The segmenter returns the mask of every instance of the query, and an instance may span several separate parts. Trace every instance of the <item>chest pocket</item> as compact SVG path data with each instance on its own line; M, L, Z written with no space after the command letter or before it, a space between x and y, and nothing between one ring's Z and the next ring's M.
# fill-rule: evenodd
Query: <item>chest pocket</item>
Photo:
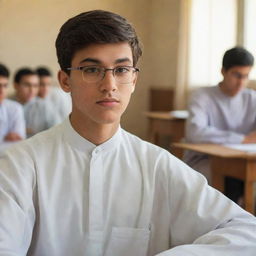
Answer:
M150 231L151 230L147 229L121 228L113 227L112 230L110 239L108 245L107 243L106 251L104 255L105 256L146 256L147 254L148 247L150 235Z

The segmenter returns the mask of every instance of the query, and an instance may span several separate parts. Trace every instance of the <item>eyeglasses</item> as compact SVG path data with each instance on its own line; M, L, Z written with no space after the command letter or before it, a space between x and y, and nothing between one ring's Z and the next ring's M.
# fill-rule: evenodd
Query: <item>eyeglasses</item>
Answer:
M232 72L231 74L234 78L239 79L247 80L249 78L249 74L242 74L238 72Z
M112 73L117 83L122 84L127 84L132 83L134 79L139 71L139 69L131 66L119 66L112 69L110 68L106 68L98 66L82 66L80 67L71 67L66 69L69 70L80 70L82 71L82 75L83 81L87 82L88 83L97 83L104 79L105 75L107 71L112 71Z

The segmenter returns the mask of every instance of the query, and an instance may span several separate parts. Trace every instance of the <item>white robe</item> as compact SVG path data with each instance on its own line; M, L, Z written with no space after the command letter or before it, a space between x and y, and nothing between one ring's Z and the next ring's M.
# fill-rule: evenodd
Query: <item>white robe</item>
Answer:
M0 143L3 142L4 138L8 133L13 132L18 134L21 138L25 138L25 123L23 110L22 105L14 101L7 99L6 99L1 103L0 104Z
M8 147L12 144L13 144L13 142L9 142L4 140L5 136L10 132L17 133L21 138L25 138L26 136L25 127L25 123L24 114L22 106L18 103L14 101L8 99L4 99L2 103L0 103L0 154Z
M246 212L213 188L208 186L204 177L191 169L168 152L156 146L141 140L119 128L118 132L109 140L97 147L74 131L68 119L65 122L47 131L40 133L8 150L0 160L0 256L22 256L26 255L45 256L104 256L192 256L222 256L256 256L256 218Z
M186 123L186 141L192 143L238 144L242 142L245 136L249 133L256 130L256 91L251 89L245 89L238 93L236 96L232 97L225 95L218 86L214 86L210 87L205 87L199 89L193 93L190 99L188 108L189 112L189 117ZM204 174L208 179L209 182L211 179L208 156L206 155L191 151L186 151L185 153L184 160L188 165Z
M30 137L34 135L39 132L46 130L59 123L60 123L60 120L58 114L56 117L56 111L57 111L54 106L55 105L48 104L47 102L40 98L36 97L24 105L24 109L26 124L27 133L27 137Z
M54 110L54 115L56 120L59 120L59 123L66 119L69 114L70 114L72 107L71 98L70 94L65 92L58 87L54 87L56 86L52 87L49 93L45 99L43 99L50 107L51 105Z

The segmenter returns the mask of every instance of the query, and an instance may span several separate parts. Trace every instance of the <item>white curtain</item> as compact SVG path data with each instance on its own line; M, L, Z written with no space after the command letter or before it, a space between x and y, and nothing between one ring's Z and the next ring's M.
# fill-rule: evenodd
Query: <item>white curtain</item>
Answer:
M256 59L256 0L243 0L245 1L244 6L244 45L254 56ZM250 79L256 80L256 66L255 64L250 75Z
M235 46L236 45L237 31L237 0L192 0L191 16L190 31L191 31L189 49L189 86L193 87L213 85L217 84L221 79L220 68L221 70L221 63L223 55L226 50Z

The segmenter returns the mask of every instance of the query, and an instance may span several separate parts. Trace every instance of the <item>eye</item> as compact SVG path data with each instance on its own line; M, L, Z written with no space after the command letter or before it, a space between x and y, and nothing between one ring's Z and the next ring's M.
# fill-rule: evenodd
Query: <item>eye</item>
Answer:
M122 67L116 67L115 69L115 73L118 73L116 74L121 73L126 73L130 72L131 68L129 67L124 66Z
M99 67L93 66L89 66L91 67L83 67L83 69L82 69L84 73L89 74L99 74L101 72L101 68Z

